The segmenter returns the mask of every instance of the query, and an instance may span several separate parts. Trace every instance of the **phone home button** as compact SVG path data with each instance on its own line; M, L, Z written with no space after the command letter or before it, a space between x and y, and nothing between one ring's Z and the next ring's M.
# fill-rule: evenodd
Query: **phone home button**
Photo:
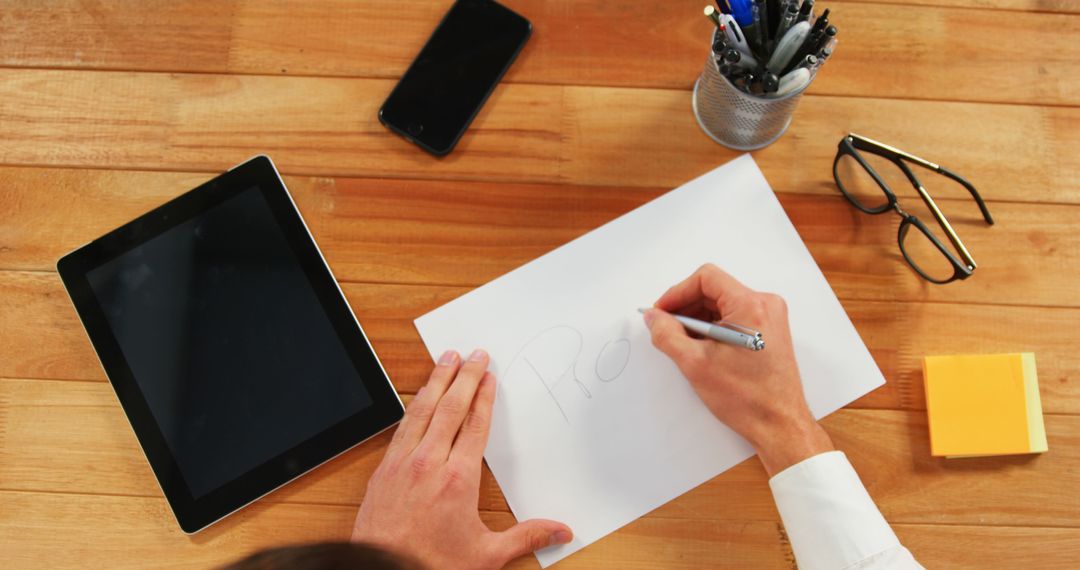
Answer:
M406 128L408 133L414 136L419 136L423 131L423 124L418 121L414 121L409 123Z

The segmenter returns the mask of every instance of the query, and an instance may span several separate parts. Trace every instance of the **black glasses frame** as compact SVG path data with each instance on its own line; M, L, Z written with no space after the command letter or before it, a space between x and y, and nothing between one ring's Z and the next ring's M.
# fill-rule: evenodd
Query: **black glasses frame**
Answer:
M852 133L844 137L839 143L833 166L834 179L840 191L849 202L860 211L874 216L891 210L896 212L902 220L898 229L898 244L906 261L918 275L935 284L944 284L971 276L977 265L953 228L907 163L914 164L946 177L962 185L975 200L987 224L993 225L994 221L985 203L975 188L965 179L943 167L874 140ZM860 151L874 154L888 160L897 166L912 184L962 259L958 259L921 220L905 211L899 206L897 196L877 172L861 155ZM912 227L921 232L945 257L955 269L952 277L943 280L935 279L923 271L911 257L905 247L905 238ZM840 160L845 156L850 156L873 178L887 198L887 203L881 206L869 207L863 204L845 188L838 171Z

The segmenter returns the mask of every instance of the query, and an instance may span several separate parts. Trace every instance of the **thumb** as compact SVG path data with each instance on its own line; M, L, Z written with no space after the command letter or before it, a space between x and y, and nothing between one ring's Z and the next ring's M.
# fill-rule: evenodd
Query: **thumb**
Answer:
M668 313L660 309L652 308L645 311L644 316L645 324L649 327L653 345L672 359L681 367L700 354L701 350L701 341L690 337L681 323Z
M507 530L496 534L497 538L497 549L500 557L507 562L546 547L570 542L573 537L572 532L567 525L554 521L542 519L533 519L519 523Z

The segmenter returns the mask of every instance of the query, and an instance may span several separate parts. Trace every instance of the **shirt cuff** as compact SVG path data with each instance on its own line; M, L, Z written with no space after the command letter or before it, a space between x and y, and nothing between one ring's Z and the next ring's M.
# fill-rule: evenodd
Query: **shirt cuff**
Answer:
M900 547L899 541L868 494L846 456L841 451L831 451L814 456L787 468L770 479L769 484L799 567L804 570L821 569L839 570L850 567L889 549Z

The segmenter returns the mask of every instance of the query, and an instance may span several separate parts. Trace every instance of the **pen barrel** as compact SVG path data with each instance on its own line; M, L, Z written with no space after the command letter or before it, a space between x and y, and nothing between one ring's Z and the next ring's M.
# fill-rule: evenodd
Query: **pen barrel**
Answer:
M787 8L781 16L779 24L774 37L774 41L778 42L783 36L792 26L796 21L797 15L797 11L793 11Z
M745 327L729 323L721 323L717 324L680 315L672 315L679 323L689 331L724 343L756 351L764 349L764 342L759 333Z
M716 142L732 149L746 151L764 148L782 136L787 129L803 92L809 83L786 95L765 97L749 94L736 87L730 78L721 74L710 45L704 68L694 87L692 98L693 111L701 129ZM726 67L729 71L735 69L745 71L740 64L729 63Z
M758 350L757 345L758 338L751 335L723 327L717 326L711 326L705 335L715 340L728 344L753 350Z

